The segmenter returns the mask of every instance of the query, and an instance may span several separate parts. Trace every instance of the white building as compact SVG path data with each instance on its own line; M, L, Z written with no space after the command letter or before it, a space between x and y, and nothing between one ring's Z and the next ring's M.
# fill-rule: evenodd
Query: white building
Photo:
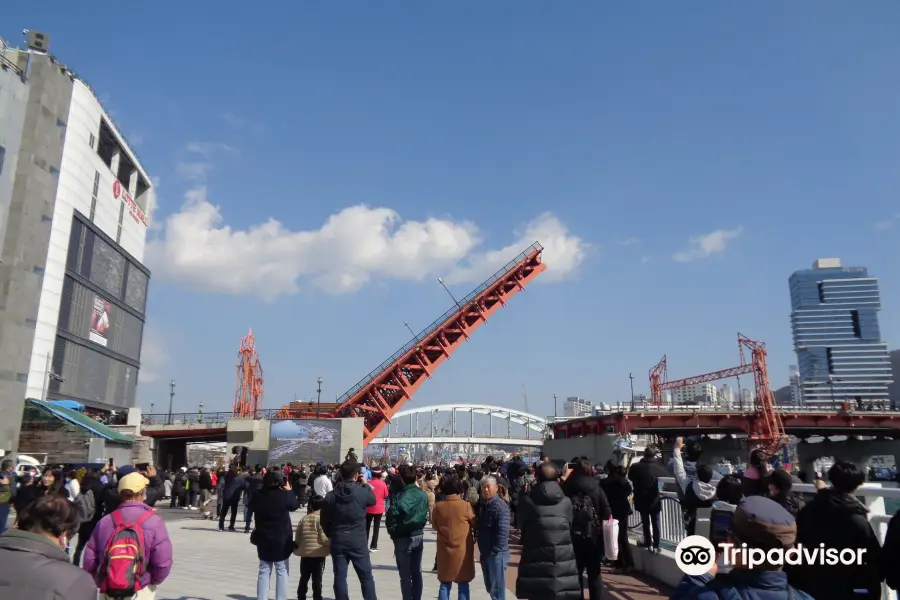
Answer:
M752 389L742 388L740 392L740 403L743 408L747 409L755 406L755 391Z
M590 402L578 397L569 397L565 400L564 405L563 416L568 417L576 417L591 416L593 413L593 406Z
M717 402L718 391L713 383L704 383L671 390L672 400L675 406L690 404L708 404L713 405Z
M32 32L27 51L0 46L0 128L0 314L0 352L6 368L0 373L0 411L15 416L0 423L0 449L15 449L24 399L72 399L101 410L134 406L149 276L149 271L142 265L148 222L148 211L154 204L152 181L89 86L73 71L48 54L49 38Z
M733 391L727 384L723 384L718 391L717 404L719 407L731 409L734 404L734 396Z

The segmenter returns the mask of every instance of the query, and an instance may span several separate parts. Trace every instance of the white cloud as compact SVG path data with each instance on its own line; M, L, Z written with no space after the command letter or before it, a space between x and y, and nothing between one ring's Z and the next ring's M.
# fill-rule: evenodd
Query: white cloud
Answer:
M166 367L169 359L166 348L165 335L157 328L148 324L144 329L141 351L141 367L139 371L139 383L152 383L159 380L162 376L161 373Z
M374 279L392 279L416 281L443 276L448 283L476 282L491 274L536 240L545 245L544 260L550 269L540 279L560 279L573 272L584 258L588 245L579 238L570 235L564 225L548 212L526 225L518 241L500 250L473 253L482 238L474 223L434 217L423 221L403 221L398 213L388 208L359 205L348 207L330 216L319 230L291 231L274 219L243 229L235 229L227 224L219 208L209 201L206 187L200 186L188 191L182 209L165 220L162 236L148 245L147 258L155 276L206 291L253 295L269 299L310 287L337 294L355 291Z
M196 183L205 181L209 173L213 168L213 164L206 162L180 162L176 164L176 174L180 177Z
M690 238L688 247L684 250L675 254L673 257L677 262L690 262L706 258L714 254L724 251L729 241L736 239L742 234L743 228L740 226L734 229L721 229L702 235Z
M200 155L207 159L211 158L215 155L220 153L237 154L239 153L238 149L228 144L221 142L190 142L185 145L184 150L186 152Z
M444 279L449 283L469 283L482 281L502 268L532 243L539 241L544 248L542 259L548 268L538 281L551 282L563 279L575 272L583 261L590 246L580 238L569 234L568 228L557 218L549 212L545 212L527 224L522 231L516 233L516 241L500 249L472 254L463 264L456 267Z
M879 231L886 231L898 224L900 224L900 213L896 213L890 218L886 220L876 223L875 228Z

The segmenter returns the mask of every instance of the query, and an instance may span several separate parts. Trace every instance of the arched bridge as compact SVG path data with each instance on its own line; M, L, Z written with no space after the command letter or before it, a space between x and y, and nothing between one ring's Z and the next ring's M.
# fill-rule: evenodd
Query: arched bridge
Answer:
M472 444L526 446L539 447L543 444L548 424L545 418L515 409L491 405L473 404L446 404L418 407L399 412L392 418L390 426L383 429L380 436L372 441L376 444Z

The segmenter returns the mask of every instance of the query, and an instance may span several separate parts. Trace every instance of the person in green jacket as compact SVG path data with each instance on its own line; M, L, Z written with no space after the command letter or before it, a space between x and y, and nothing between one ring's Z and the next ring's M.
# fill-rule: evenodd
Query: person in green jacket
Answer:
M426 493L416 486L416 469L408 464L400 467L400 475L404 485L401 491L391 496L390 507L387 516L387 530L394 543L396 562L400 576L402 600L421 600L423 587L422 576L423 530L428 518L428 499Z

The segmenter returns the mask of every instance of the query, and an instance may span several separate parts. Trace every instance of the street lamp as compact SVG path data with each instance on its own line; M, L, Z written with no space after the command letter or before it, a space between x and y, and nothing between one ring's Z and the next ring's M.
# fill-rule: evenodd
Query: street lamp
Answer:
M633 374L629 373L630 384L631 392L631 401L630 403L631 407L631 411L635 411L634 395L633 380Z
M170 398L167 423L170 425L172 424L172 418L173 404L175 392L175 387L176 383L173 378L170 382Z
M321 387L322 387L323 379L320 375L317 379L317 400L316 415L319 419L320 413Z
M557 405L557 394L553 394L554 404L554 419L558 418Z
M202 423L203 413L203 403L202 400L199 404L198 415L198 423Z
M411 328L408 322L404 321L404 325L410 332L414 339L416 336L416 335L414 331Z
M462 308L462 307L459 302L450 291L445 284L444 280L442 278L438 278L438 282L445 290L450 296L458 307L458 308Z

